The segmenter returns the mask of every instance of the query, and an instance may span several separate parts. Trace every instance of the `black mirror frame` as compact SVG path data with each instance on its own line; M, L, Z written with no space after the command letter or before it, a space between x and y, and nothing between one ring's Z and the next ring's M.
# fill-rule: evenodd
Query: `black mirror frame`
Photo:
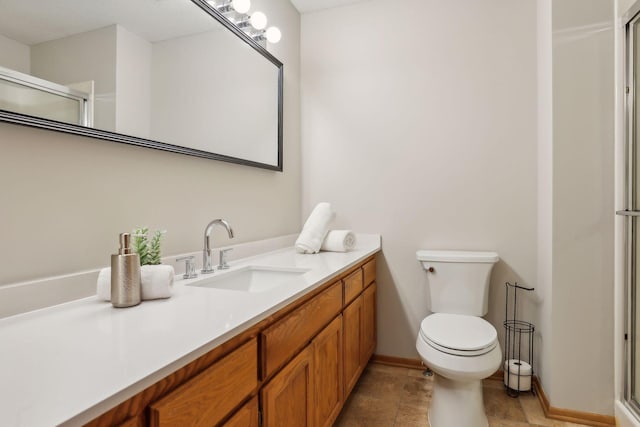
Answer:
M278 165L272 165L239 158L180 146L153 140L93 128L25 115L8 111L0 110L0 121L89 137L115 142L124 143L136 146L150 148L182 154L216 160L276 171L283 171L283 64L263 47L229 21L220 13L212 7L204 0L191 0L191 1L250 46L261 55L278 67L278 122L277 126L278 150Z

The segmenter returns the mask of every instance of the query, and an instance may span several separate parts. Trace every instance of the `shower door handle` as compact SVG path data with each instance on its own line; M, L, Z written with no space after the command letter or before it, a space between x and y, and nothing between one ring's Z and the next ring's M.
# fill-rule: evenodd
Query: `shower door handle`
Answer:
M620 211L616 211L616 215L626 216L639 217L640 217L640 211L636 210L618 210Z

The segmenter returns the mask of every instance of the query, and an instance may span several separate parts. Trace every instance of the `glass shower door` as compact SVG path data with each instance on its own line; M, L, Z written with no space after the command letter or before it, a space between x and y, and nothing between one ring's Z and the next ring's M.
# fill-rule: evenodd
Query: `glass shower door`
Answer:
M636 89L636 82L640 82L640 14L636 14L626 25L626 55L627 61L626 82L627 152L627 209L616 213L627 217L626 224L627 244L626 253L627 279L626 286L627 290L626 299L627 324L626 329L626 372L625 399L631 408L640 414L640 314L637 309L640 305L640 243L640 141L638 141L638 132L640 125L639 93Z
M92 95L73 88L24 74L4 67L0 67L0 110L3 110L36 117L54 120L61 122L86 126L92 126Z
M75 124L83 124L83 114L81 100L64 96L37 88L5 80L0 79L0 109L23 114Z

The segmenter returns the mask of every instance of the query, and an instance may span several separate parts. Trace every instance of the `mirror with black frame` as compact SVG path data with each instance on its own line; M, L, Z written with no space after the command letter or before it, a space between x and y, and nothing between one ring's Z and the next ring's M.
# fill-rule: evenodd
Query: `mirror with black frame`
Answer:
M282 171L282 64L263 47L235 28L203 0L61 0L46 2L35 0L3 0L0 18L0 120L202 157Z

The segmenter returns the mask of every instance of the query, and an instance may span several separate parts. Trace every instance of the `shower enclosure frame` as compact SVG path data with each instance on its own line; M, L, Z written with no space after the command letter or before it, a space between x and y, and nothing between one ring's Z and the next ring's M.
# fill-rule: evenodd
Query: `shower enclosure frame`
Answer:
M73 88L42 79L10 69L0 66L0 81L4 81L32 89L77 102L79 109L79 113L77 123L72 123L82 126L89 127L93 126L92 95Z
M638 308L636 303L639 281L637 265L640 224L640 199L636 194L640 188L639 178L640 144L636 137L638 134L636 114L636 75L640 74L640 61L640 55L636 51L636 42L640 40L640 2L636 2L626 13L623 17L624 29L624 98L625 182L625 188L624 195L626 208L615 213L625 217L625 225L624 260L625 264L624 283L624 357L623 396L625 405L633 412L636 418L640 418L640 370L638 354L640 347L637 342L640 335L640 328L638 324Z

